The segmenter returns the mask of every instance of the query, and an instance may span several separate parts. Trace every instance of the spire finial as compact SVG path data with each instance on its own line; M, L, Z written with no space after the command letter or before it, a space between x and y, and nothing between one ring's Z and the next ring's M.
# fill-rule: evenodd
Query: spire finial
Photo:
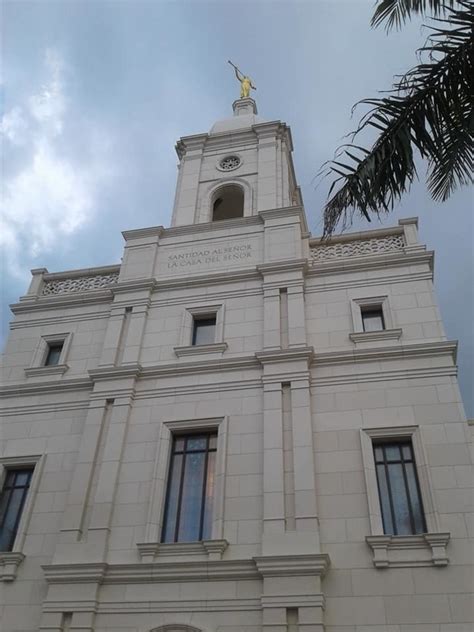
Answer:
M241 89L240 98L250 98L250 90L252 89L256 90L256 87L252 83L252 79L248 76L243 74L238 67L229 60L228 62L234 69L237 80L241 83Z

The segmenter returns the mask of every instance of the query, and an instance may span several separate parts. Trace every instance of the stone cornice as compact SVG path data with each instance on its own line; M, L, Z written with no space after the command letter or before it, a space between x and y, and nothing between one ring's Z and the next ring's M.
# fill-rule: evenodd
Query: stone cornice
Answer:
M193 235L205 232L213 232L224 231L227 229L232 228L262 225L262 221L259 216L249 216L251 217L246 217L224 220L217 222L210 222L179 226L172 227L165 229L162 234L163 238L186 235Z
M457 377L457 366L446 366L444 367L432 367L414 368L391 370L386 371L382 369L375 372L346 373L337 375L323 376L312 376L311 383L311 387L334 386L359 383L363 384L374 383L382 381L391 381L415 379L437 378L442 377Z
M90 377L93 382L103 381L107 381L115 379L130 378L137 378L143 369L139 363L134 363L129 365L124 365L116 367L101 367L94 369L88 371Z
M316 576L324 577L324 576L330 565L330 559L328 553L318 553L320 554L281 556L268 556L254 558L258 570L263 577Z
M404 251L402 252L390 252L373 255L368 255L336 258L330 259L326 262L314 262L308 269L308 276L325 275L329 273L346 273L352 271L357 272L383 268L422 264L427 264L432 272L434 268L434 251L409 252ZM411 280L412 274L406 279ZM433 279L433 273L429 278Z
M49 366L29 367L24 369L26 377L47 377L51 375L62 375L68 370L69 366L66 364L56 364L58 365Z
M263 276L275 273L278 273L290 271L301 271L305 273L308 267L308 261L305 257L304 259L298 259L287 261L279 261L261 264L257 265L257 269Z
M112 265L101 266L90 268L69 270L51 273L46 271L43 275L44 281L51 281L86 276L90 276L110 274L120 272L121 264L110 264ZM36 272L37 270L31 271Z
M214 343L206 345L190 345L174 347L174 351L177 357L185 357L194 356L202 354L221 354L226 350L228 346L226 342L222 342L220 343Z
M291 206L287 207L272 209L266 209L259 212L259 216L265 221L272 219L279 218L287 218L293 215L295 215L299 217L303 234L307 233L308 229L305 212L302 206Z
M450 357L455 364L458 342L456 341L440 341L436 342L408 343L395 346L358 349L352 349L337 351L332 351L316 353L313 360L313 365L326 365L341 364L379 360L390 360L401 357L406 358L432 357L445 355Z
M350 333L349 337L353 342L357 344L371 342L375 342L387 340L397 340L401 338L402 332L402 328L397 328L395 329L386 329L378 331L360 332Z
M325 553L305 555L255 557L247 560L206 560L161 561L126 564L93 563L75 564L53 564L41 566L48 584L94 583L104 584L129 583L155 583L175 581L203 581L259 579L263 577L298 576L318 576L323 577L330 565L329 555Z
M403 235L404 231L402 226L393 226L391 227L376 229L371 229L363 231L351 232L339 234L327 239L323 239L322 237L312 237L310 240L310 246L332 245L336 243L343 243L393 235Z
M145 278L143 279L136 279L130 280L120 281L111 288L113 295L126 293L138 291L147 291L152 292L155 287L157 282L155 278ZM134 306L136 303L133 303Z
M255 356L262 365L267 364L276 364L291 361L297 361L301 360L306 361L308 365L310 364L313 359L314 353L314 347L302 347L300 348L296 348L280 349L256 352Z
M84 292L78 292L71 294L42 296L28 301L11 304L9 306L14 315L19 314L26 313L71 307L83 306L85 304L108 303L112 302L113 296L110 288L97 290L88 290ZM19 301L24 301L22 297Z
M9 385L0 386L0 398L6 398L10 397L43 394L48 394L58 392L72 391L90 389L92 385L90 378L80 377L82 378L74 378L57 381L53 381L29 383L16 383Z
M170 278L156 281L156 289L171 289L183 287L198 286L204 286L221 285L227 283L249 280L257 280L261 278L255 267L231 271L212 273L208 273L184 277Z
M136 229L131 229L122 231L122 235L125 241L128 241L136 239L141 239L151 237L155 237L160 238L165 230L163 226L155 226L153 227L148 227Z
M5 552L0 552L0 581L7 582L11 582L15 580L17 573L18 566L21 564L25 557L24 553L11 551L7 551Z

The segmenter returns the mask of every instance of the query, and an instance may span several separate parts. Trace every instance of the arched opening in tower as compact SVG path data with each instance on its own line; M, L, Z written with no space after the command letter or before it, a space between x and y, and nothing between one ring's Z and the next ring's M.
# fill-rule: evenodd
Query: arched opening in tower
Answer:
M218 190L215 195L212 207L213 211L212 216L212 221L216 221L243 217L244 211L244 193L242 188L237 185L226 185Z

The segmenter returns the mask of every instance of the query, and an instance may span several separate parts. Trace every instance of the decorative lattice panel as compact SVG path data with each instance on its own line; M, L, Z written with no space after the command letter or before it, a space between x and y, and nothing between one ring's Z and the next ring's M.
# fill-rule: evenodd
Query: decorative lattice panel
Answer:
M43 287L42 295L53 295L75 293L103 289L108 287L117 283L119 272L102 275L87 276L56 280L46 281Z
M402 251L405 244L403 235L392 235L389 236L364 240L357 240L326 245L320 245L311 247L311 258L313 262L317 262L324 261L328 259L355 257L378 254L395 251Z

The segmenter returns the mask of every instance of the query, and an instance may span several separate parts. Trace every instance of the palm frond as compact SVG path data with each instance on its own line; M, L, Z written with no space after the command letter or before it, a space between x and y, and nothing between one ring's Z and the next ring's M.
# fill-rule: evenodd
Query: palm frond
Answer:
M449 7L453 7L456 3L456 0L380 0L372 18L371 23L371 27L377 27L386 21L386 30L389 31L395 28L399 29L408 20L415 14L425 15L429 11L432 16L439 16L444 14Z
M371 216L390 211L403 194L408 191L417 175L415 160L416 149L428 164L428 187L434 200L445 200L457 186L472 182L473 164L473 111L472 96L474 92L474 4L465 0L459 0L462 9L450 9L448 18L439 20L440 26L432 29L427 42L420 52L426 60L411 70L395 84L389 96L361 101L372 108L361 120L352 138L367 128L377 130L378 138L368 152L353 144L340 146L335 158L326 168L326 174L335 176L324 210L324 236L330 236L341 219L346 226L356 212L370 221Z

